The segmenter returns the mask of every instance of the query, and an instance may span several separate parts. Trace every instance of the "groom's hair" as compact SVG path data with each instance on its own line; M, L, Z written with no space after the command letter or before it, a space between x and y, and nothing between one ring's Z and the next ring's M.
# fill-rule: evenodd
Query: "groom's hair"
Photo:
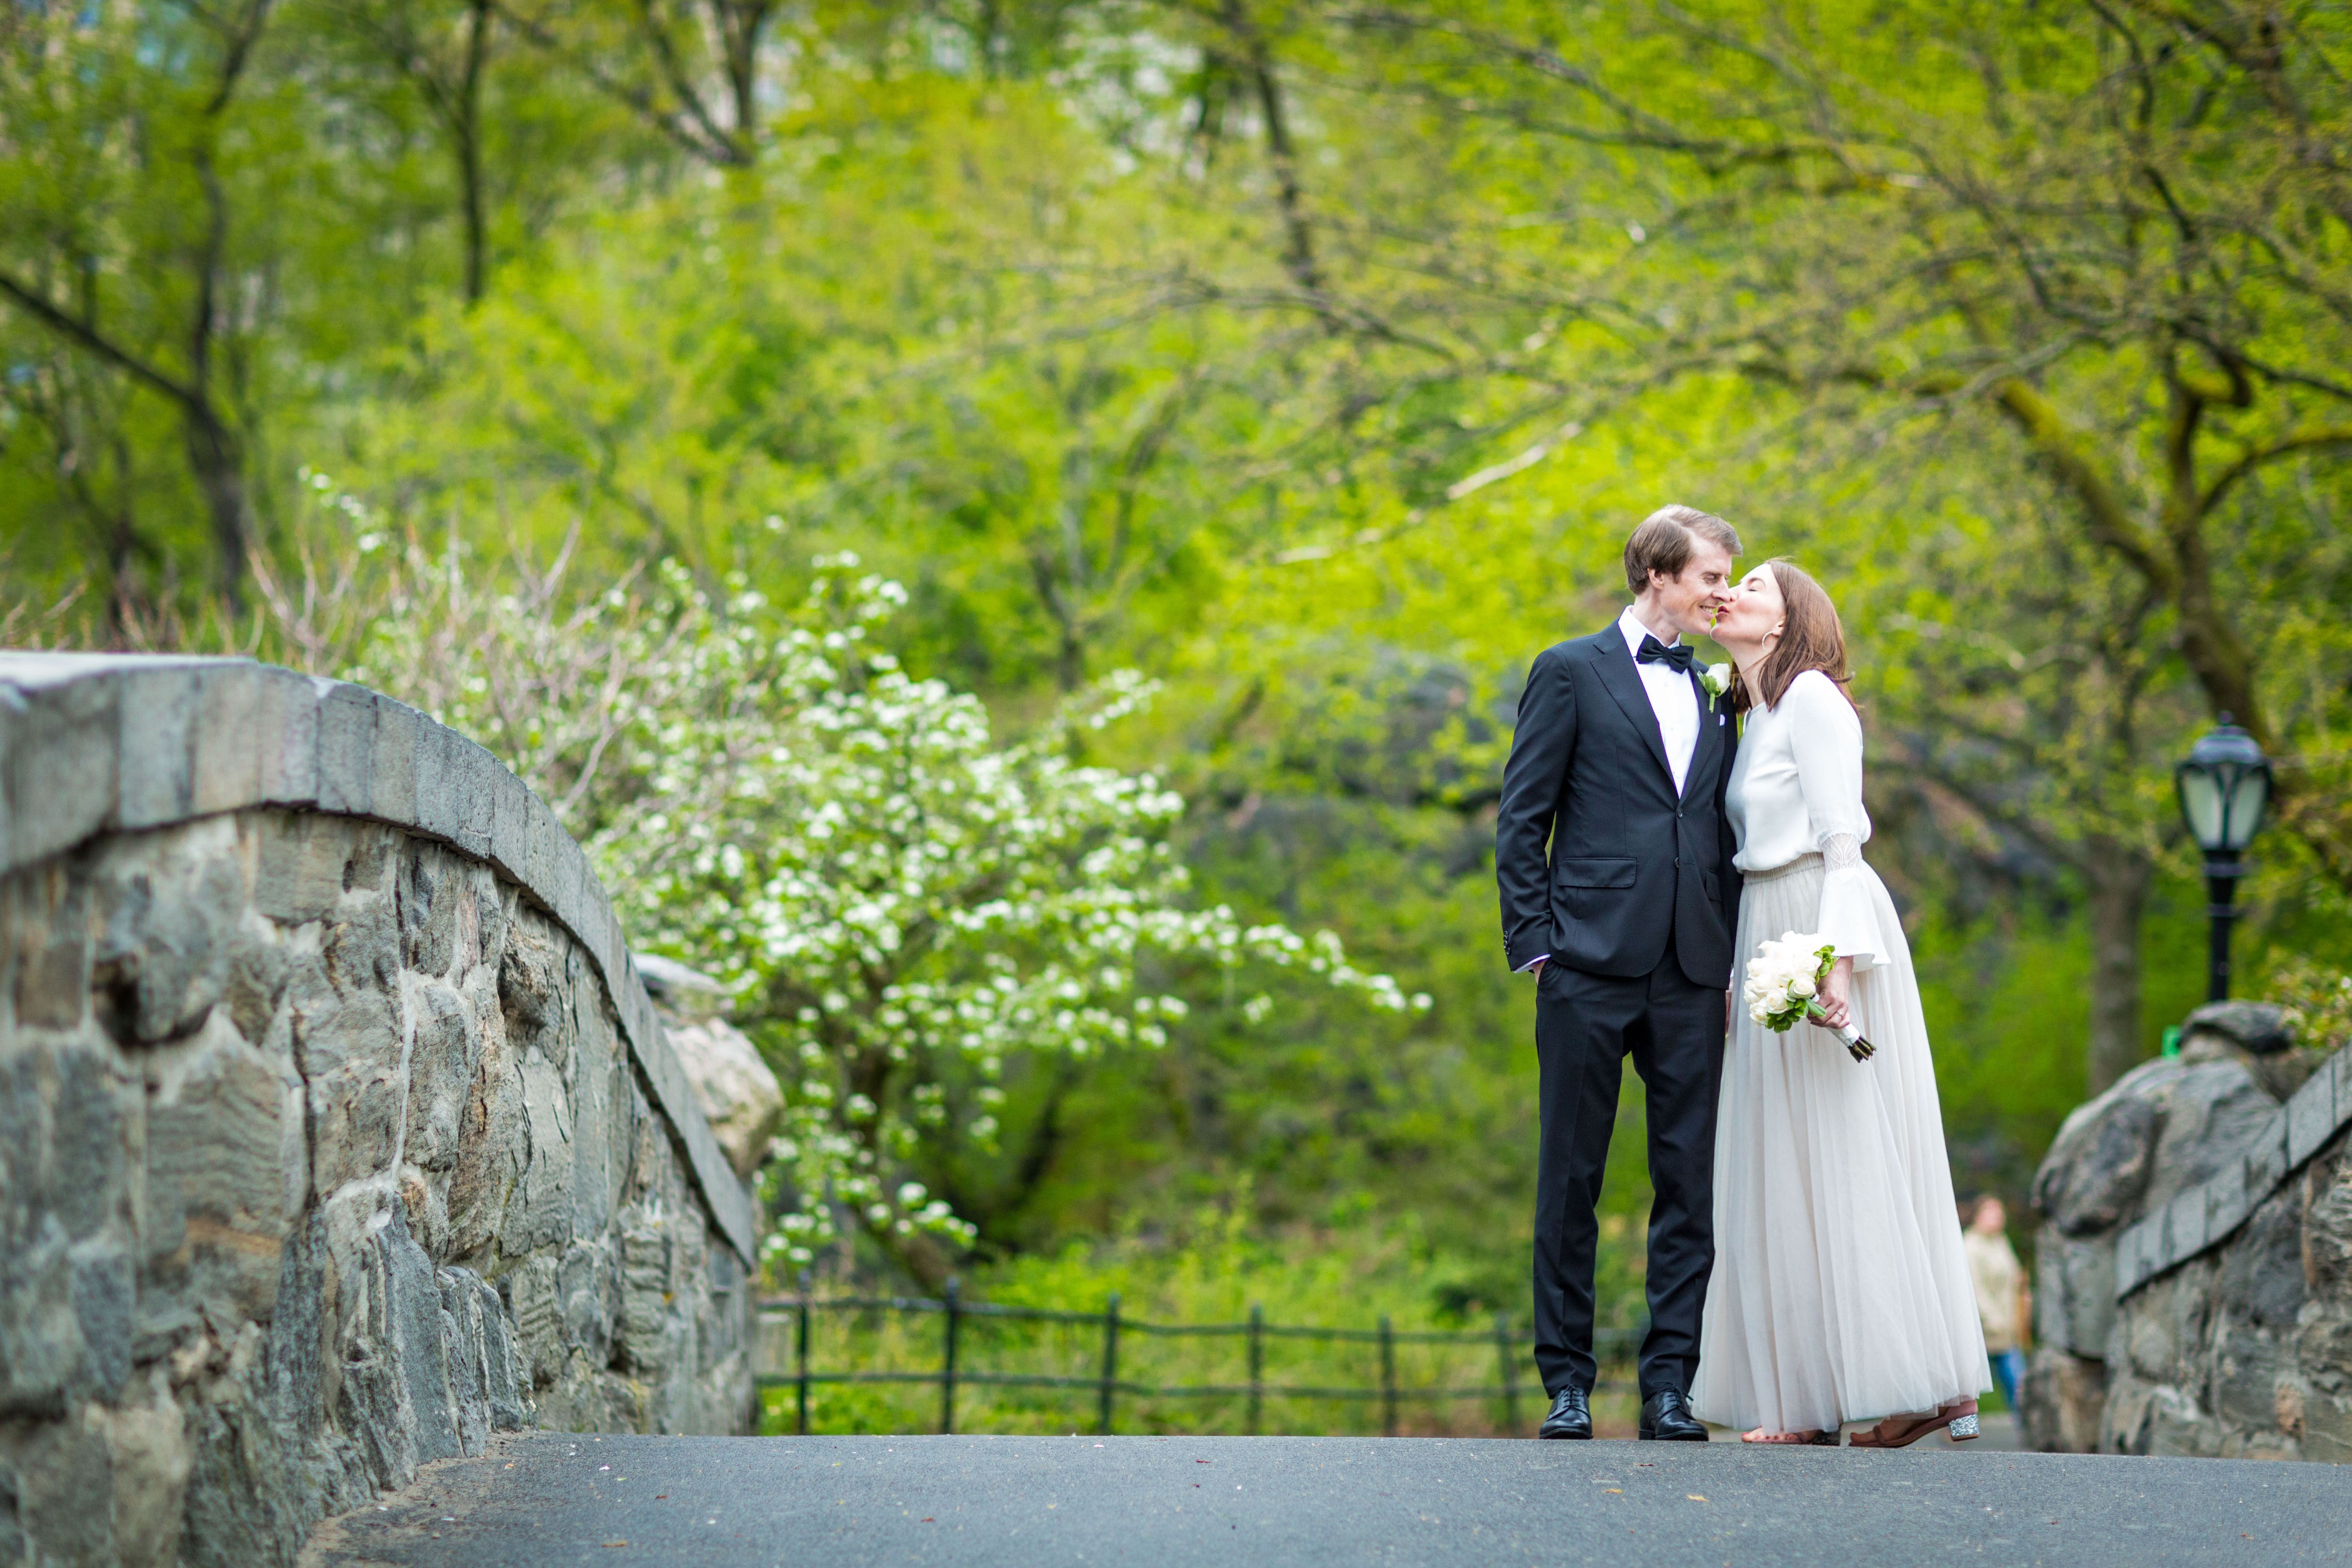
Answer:
M1688 563L1700 539L1715 543L1735 558L1742 549L1737 532L1723 519L1685 505L1669 504L1650 514L1633 531L1626 543L1623 561L1629 590L1637 595L1648 586L1653 570L1677 578Z

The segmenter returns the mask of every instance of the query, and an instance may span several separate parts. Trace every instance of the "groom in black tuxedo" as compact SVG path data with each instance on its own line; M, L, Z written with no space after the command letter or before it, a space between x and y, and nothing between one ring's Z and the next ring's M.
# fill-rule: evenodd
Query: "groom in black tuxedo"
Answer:
M1729 593L1738 538L1724 521L1689 507L1666 506L1643 521L1626 543L1623 565L1635 603L1602 630L1549 648L1536 658L1522 697L1498 810L1496 856L1505 947L1512 969L1536 974L1541 1138L1534 1240L1536 1360L1553 1404L1541 1436L1590 1438L1596 1215L1625 1056L1645 1082L1653 1203L1646 1284L1651 1322L1640 1352L1641 1438L1705 1441L1707 1434L1686 1405L1713 1257L1712 1163L1738 884L1723 801L1738 733L1703 684L1687 638L1702 636Z

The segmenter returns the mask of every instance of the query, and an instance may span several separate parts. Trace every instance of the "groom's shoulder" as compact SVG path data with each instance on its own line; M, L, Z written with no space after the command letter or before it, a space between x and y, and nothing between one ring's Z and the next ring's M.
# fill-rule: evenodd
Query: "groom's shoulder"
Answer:
M1548 664L1588 662L1606 650L1608 637L1618 635L1613 623L1599 631L1562 641L1542 650L1534 660L1534 667L1541 668Z

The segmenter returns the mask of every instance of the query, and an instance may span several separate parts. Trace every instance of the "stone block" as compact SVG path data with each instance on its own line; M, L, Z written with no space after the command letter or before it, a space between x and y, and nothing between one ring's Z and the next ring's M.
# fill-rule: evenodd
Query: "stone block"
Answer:
M118 826L128 830L164 826L185 821L191 812L194 793L195 731L203 670L194 667L150 668L121 681Z
M261 799L284 807L307 807L317 804L320 794L320 710L323 693L336 683L281 669L263 668L257 688L255 740L260 768Z
M553 1385L564 1364L562 1297L556 1256L550 1251L534 1254L503 1278L503 1297L515 1326L515 1353L531 1388L540 1389Z
M2120 1231L2113 1244L2116 1289L2119 1294L2126 1294L2137 1289L2156 1274L2158 1264L2157 1253L2160 1246L2160 1225L2143 1222Z
M458 907L463 886L457 857L439 845L412 840L402 859L402 872L397 889L405 966L426 975L440 977L449 975L457 947Z
M2241 1162L2245 1152L2258 1142L2277 1113L2278 1102L2263 1089L2242 1061L2233 1058L2189 1064L2165 1090L2162 1121L2144 1202L2150 1207L2200 1185Z
M561 853L559 846L569 841L549 808L534 795L525 826L525 866L518 880L535 900L562 921L565 913L556 886Z
M2304 1256L2307 1280L2313 1294L2352 1303L2352 1161L2339 1158L2331 1170L2315 1164L2304 1221Z
M372 816L375 766L375 735L380 700L365 689L337 681L322 694L318 710L318 770L320 809L340 815Z
M486 749L467 738L445 729L447 749L443 761L446 768L448 787L456 794L457 805L453 840L469 854L478 858L488 856L493 840L497 778L509 775L503 763Z
M521 1051L538 1050L560 1068L568 1060L568 1038L560 1024L565 1010L559 1005L562 984L562 961L555 941L537 919L518 922L509 939L499 966L499 996L509 1036Z
M2245 1164L2242 1156L2198 1189L2204 1198L2203 1234L2207 1247L2220 1242L2243 1223L2251 1210L2253 1194L2249 1192Z
M22 1028L68 1030L81 1026L89 1003L92 937L87 884L55 859L8 878L5 891L11 975L16 1024Z
M405 1157L425 1171L444 1172L455 1168L462 1148L463 1119L484 1047L480 1026L465 997L444 983L417 984L412 994L413 1038L409 1057L409 1092Z
M427 721L421 722L416 734L413 775L415 826L423 833L453 843L457 843L466 811L462 786L452 761L459 737L445 726Z
M118 801L119 679L110 673L22 695L8 729L5 783L9 808L8 865L23 867L63 851L94 835L115 816Z
M593 1365L604 1366L612 1359L619 1285L611 1248L601 1240L571 1246L562 1253L557 1268L563 1336L567 1349L583 1352Z
M132 1373L138 1270L126 1237L109 1232L72 1245L68 1253L73 1312L79 1338L80 1360L67 1396L76 1401L115 1401Z
M548 890L551 909L563 924L576 934L593 931L596 926L589 907L593 901L601 901L601 891L581 847L567 835L561 835L555 847L551 885ZM583 937L581 942L583 956L594 960L594 950Z
M2337 1075L2331 1065L2315 1073L2286 1104L2286 1158L2290 1168L2305 1163L2330 1141L2344 1118L2352 1118L2352 1099L2338 1101Z
M488 782L490 817L488 859L509 879L527 886L531 842L530 826L535 809L543 809L523 781L500 766Z
M278 931L272 922L248 909L228 935L228 973L222 997L233 1026L241 1036L258 1047L274 1047L273 1027L292 966Z
M381 997L396 996L404 953L397 898L372 890L357 890L340 896L321 931L321 952L327 973L336 989L348 996L366 991ZM363 873L373 836L363 832L347 870L355 881Z
M406 826L415 826L417 808L417 770L423 732L432 722L404 703L379 695L375 698L376 716L368 814L381 820Z
M540 1058L526 1058L520 1066L529 1142L528 1163L518 1192L509 1201L499 1244L509 1255L519 1255L568 1241L571 1235L572 1160L571 1109L562 1081L555 1068Z
M2242 1231L2219 1251L2221 1306L2232 1320L2246 1324L2282 1330L2294 1327L2307 1294L2304 1254L2302 1194L2297 1187L2276 1193L2257 1207Z
M450 1173L446 1200L451 1256L466 1258L481 1251L504 1227L509 1205L524 1178L530 1160L530 1135L521 1079L503 1041L494 1040L485 1049L463 1107L457 1158Z
M192 734L190 811L202 816L247 809L263 801L264 759L261 736L265 671L257 665L240 661L215 666L201 673Z
M314 814L273 811L255 814L249 823L256 847L253 900L255 910L276 921L297 925L322 918L332 910L341 894L352 836L349 825L340 819Z
M180 1037L197 1027L222 996L227 981L230 937L245 904L242 861L234 819L220 817L194 822L159 835L115 839L101 847L90 872L97 933L92 956L94 998L101 1023L126 1047Z
M2128 1367L2135 1375L2153 1383L2171 1380L2179 1373L2179 1357L2173 1281L2158 1281L2126 1300L2119 1310L2117 1330Z
M2042 1452L2084 1453L2098 1451L2107 1401L2107 1383L2104 1363L2097 1360L2075 1356L2045 1345L2032 1352L2021 1395L2022 1432L2030 1447Z
M2206 1226L2207 1207L2206 1195L2201 1184L2174 1195L2162 1211L2160 1267L2175 1266L2202 1249L2207 1241Z
M391 1003L380 988L360 987L345 991L313 983L305 985L299 971L289 993L297 1057L305 1081L312 1165L312 1191L324 1199L350 1182L390 1170L405 1120L406 1084L402 1072L402 1034Z
M2250 1432L2273 1428L2276 1426L2281 1384L2291 1378L2294 1364L2290 1347L2268 1331L2226 1320L2219 1335L2213 1363L2210 1413L2222 1431Z
M0 1434L0 1485L8 1503L5 1516L37 1551L19 1558L29 1564L105 1564L119 1560L113 1532L113 1483L103 1428L96 1423L55 1420Z
M603 1005L602 992L575 952L571 983L567 988L574 1043L569 1083L572 1154L572 1235L582 1237L601 1231L610 1220L611 1153L608 1142L614 1070L625 1060L621 1046Z
M488 1372L481 1302L476 1289L480 1281L467 1270L445 1268L436 1271L453 1428L457 1447L466 1456L478 1455L487 1448L491 1427L487 1385Z
M2221 1427L2188 1391L2170 1385L2161 1385L2152 1391L2146 1408L2146 1422L2137 1444L2124 1450L2158 1457L2210 1458L2219 1456L2221 1445Z
M461 1452L451 1392L447 1334L439 1284L430 1259L410 1237L395 1208L392 1221L377 1234L384 1267L386 1349L404 1383L406 1412L414 1424L411 1445L418 1463L456 1457Z
M308 1184L301 1083L287 1063L270 1059L220 1021L155 1064L149 1084L145 1148L147 1197L139 1299L142 1338L179 1321L271 1321L282 1268L280 1250L300 1212Z
M2242 1160L2242 1179L2248 1209L2263 1201L2284 1178L2291 1165L2288 1157L2288 1113L2284 1105L2258 1138L2249 1147Z
M2301 1441L2304 1457L2314 1461L2338 1464L2352 1463L2352 1398L2334 1395L2306 1395L2303 1405Z
M84 1359L80 1328L75 1310L68 1237L54 1215L26 1215L13 1214L7 1247L0 1250L0 1418L53 1417L63 1411L69 1391L81 1381L79 1373Z

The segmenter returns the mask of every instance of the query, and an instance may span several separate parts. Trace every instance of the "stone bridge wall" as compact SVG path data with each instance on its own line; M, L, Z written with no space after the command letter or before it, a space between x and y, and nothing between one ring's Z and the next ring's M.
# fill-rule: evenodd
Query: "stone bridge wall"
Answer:
M313 1524L510 1427L726 1434L750 1423L751 1208L694 1103L593 875L541 803L483 751L400 705L359 689L240 662L0 656L0 1563L290 1563Z
M2036 1339L2022 1402L2028 1436L2044 1450L2352 1460L2352 1050L2326 1058L2294 1047L2275 1007L2229 1002L2191 1015L2179 1057L2146 1063L2068 1118L2035 1180L2035 1205L2047 1221L2037 1237Z

